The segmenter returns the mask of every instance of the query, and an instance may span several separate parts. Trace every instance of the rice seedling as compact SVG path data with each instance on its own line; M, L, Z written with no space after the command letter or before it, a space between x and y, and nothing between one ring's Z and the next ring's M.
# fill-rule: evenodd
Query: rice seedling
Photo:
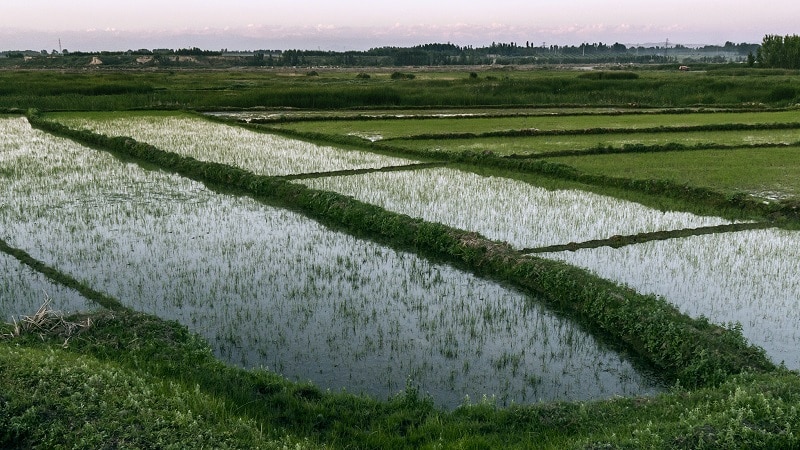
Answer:
M796 330L800 319L800 282L796 275L800 270L800 232L772 229L715 234L639 244L617 249L607 247L539 255L585 268L603 277L628 285L640 292L661 296L691 316L704 316L715 323L741 327L742 332L749 341L764 348L776 364L783 363L791 369L800 369L800 333Z
M416 161L379 155L368 152L335 148L263 133L257 133L240 128L212 122L196 117L181 115L145 115L128 113L122 115L112 114L88 117L69 115L58 115L53 118L71 127L87 129L110 136L127 136L163 149L200 160L218 162L245 169L259 175L283 175L351 169L360 169L409 164Z
M455 269L330 230L298 214L260 204L253 199L214 193L199 183L158 171L150 171L67 141L48 136L17 121L7 125L6 134L17 135L14 156L6 155L4 162L27 175L18 179L0 178L0 192L12 206L0 213L0 225L8 234L9 241L43 261L116 298L129 307L183 323L210 341L217 356L242 367L266 367L294 380L310 380L322 388L369 394L385 400L404 388L409 379L440 406L455 407L467 396L494 395L506 404L555 399L587 399L657 392L660 388L625 359L603 347L594 338L516 291ZM492 364L503 351L513 352L512 365ZM529 381L532 374L542 381L533 385Z
M530 248L607 238L613 235L626 235L655 231L725 224L729 222L720 218L699 216L687 213L659 211L640 204L578 190L550 190L519 181L498 177L489 177L447 168L438 168L413 171L393 172L313 179L298 181L312 188L337 192L397 212L462 229L477 232L493 240L504 241L518 248Z

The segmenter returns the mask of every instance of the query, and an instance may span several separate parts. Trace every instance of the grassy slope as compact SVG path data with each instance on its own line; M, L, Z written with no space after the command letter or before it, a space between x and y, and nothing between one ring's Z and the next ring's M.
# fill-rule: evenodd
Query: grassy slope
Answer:
M438 411L412 390L387 403L348 395L325 393L309 386L290 383L270 373L246 371L225 366L214 358L206 345L179 325L130 311L107 311L94 314L90 327L71 337L65 349L59 329L50 334L30 333L0 340L0 447L43 448L95 448L100 446L182 448L283 448L328 446L332 448L579 448L608 444L633 448L690 448L703 447L748 448L790 448L800 445L800 378L790 373L739 376L714 389L691 391L678 390L650 399L614 399L602 402L541 404L500 409L486 401L449 412Z

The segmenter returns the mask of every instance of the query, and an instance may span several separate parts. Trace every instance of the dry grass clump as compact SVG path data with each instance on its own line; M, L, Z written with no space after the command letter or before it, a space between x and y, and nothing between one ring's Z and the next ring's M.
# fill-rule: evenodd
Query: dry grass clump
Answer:
M0 337L7 339L13 339L26 334L37 334L42 340L46 336L58 336L64 338L63 347L67 347L70 339L82 330L89 328L92 324L91 318L87 316L84 320L77 322L72 322L65 319L64 314L51 308L51 299L45 295L45 301L39 308L36 313L30 316L20 315L19 320L14 319L10 326L10 330L2 333Z

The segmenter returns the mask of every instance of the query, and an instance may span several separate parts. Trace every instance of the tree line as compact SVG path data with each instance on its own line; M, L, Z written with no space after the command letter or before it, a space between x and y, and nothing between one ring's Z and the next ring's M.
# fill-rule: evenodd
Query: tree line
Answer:
M761 45L758 50L756 59L760 66L771 68L800 69L800 36L796 35L788 35L784 36L774 35L766 35L763 40Z

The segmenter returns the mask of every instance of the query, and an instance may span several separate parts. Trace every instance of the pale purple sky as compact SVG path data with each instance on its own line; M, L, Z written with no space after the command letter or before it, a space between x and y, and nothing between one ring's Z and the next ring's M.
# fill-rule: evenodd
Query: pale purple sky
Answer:
M435 42L480 46L498 42L570 45L583 43L663 44L668 38L671 44L723 44L727 41L759 43L765 34L800 34L800 1L672 0L646 3L642 1L516 0L395 0L389 1L319 0L275 1L236 0L216 1L192 0L0 0L0 50L57 50L60 38L64 49L83 51L194 47L212 50L287 49L358 50L382 46L405 46Z

